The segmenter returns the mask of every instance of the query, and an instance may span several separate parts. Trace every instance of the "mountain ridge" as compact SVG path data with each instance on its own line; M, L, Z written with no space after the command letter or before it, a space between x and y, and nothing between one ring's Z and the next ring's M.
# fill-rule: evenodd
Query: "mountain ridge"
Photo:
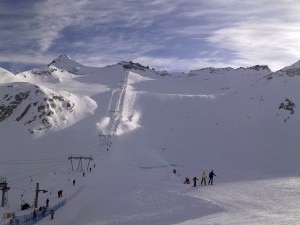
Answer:
M126 80L122 80L122 76L126 76L126 71L130 71L146 77L153 78L163 77L178 78L178 76L170 74L166 71L160 72L138 63L128 62L123 61L117 64L104 67L93 67L85 66L73 60L67 55L61 55L45 67L34 69L14 75L5 70L0 70L2 84L13 82L23 82L32 83L32 88L24 92L15 92L21 84L1 86L2 94L4 97L1 102L1 118L0 123L4 120L10 117L17 108L22 108L23 111L14 116L15 120L20 121L25 115L34 112L30 112L38 102L24 103L23 99L17 96L24 96L24 93L37 93L36 86L39 90L56 88L65 83L75 84L81 80L85 80L87 86L92 85L89 80L101 83L108 87L112 88L116 85L126 85ZM277 72L273 72L266 66L260 66L258 65L246 68L242 67L235 69L229 67L225 68L216 68L210 67L197 70L192 70L188 73L184 73L181 77L190 79L193 78L200 78L207 82L210 81L218 85L213 89L215 93L221 93L226 90L243 91L239 89L239 82L248 82L248 86L253 85L258 80L265 79L270 80L278 75L283 76L298 75L299 70L297 66L298 62ZM41 115L35 115L26 121L24 125L27 125L38 118L40 118L40 128L36 128L32 127L27 130L32 133L36 130L43 130L47 128L55 127L56 120L63 124L71 115L68 111L72 109L76 111L75 102L78 103L80 98L90 99L88 102L94 102L93 100L83 94L77 97L73 94L68 91L63 95L59 94L55 95L55 90L50 94L45 94L39 101L40 106L47 110ZM34 99L33 94L27 94L25 98ZM15 89L13 96L9 94L8 86L11 90ZM107 78L108 84L102 78L105 73ZM243 76L247 76L248 81L244 80ZM199 85L205 90L205 85ZM15 100L9 102L9 98ZM61 112L66 111L66 115ZM58 104L59 108L55 109ZM53 118L59 114L60 116ZM121 81L116 80L121 79Z
M74 60L69 56L66 54L60 54L56 59L52 60L52 62L47 65L48 67L52 65L59 69L63 69L69 72L74 74L78 74L81 69L81 67L94 68L104 68L102 67L96 67L86 66ZM111 65L103 66L105 67L109 67L119 65L123 66L126 69L130 69L143 71L148 70L156 72L156 73L164 76L167 75L171 75L174 73L170 73L166 70L162 71L158 71L154 68L149 69L151 68L149 66L145 66L139 63L134 62L130 61L121 61L121 62ZM185 73L185 74L195 72L193 71L210 70L216 72L216 71L221 70L248 70L246 69L253 70L268 70L272 72L267 65L253 65L255 66L245 67L234 68L228 67L222 68L208 67L197 69L191 70L188 72L176 72L176 74Z

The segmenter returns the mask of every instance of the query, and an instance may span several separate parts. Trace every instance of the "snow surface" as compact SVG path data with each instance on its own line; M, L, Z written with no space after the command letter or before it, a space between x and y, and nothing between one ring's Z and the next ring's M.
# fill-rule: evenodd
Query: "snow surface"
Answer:
M45 205L46 198L50 198L50 207L61 201L55 194L62 188L66 204L55 212L54 221L47 217L37 224L78 225L117 225L178 224L182 225L205 224L300 224L300 151L299 126L300 118L297 107L293 115L290 111L277 108L287 98L293 101L296 106L300 105L299 88L299 76L290 77L274 76L270 80L265 78L271 72L267 69L218 69L212 71L208 69L190 72L188 76L159 76L151 70L128 70L119 64L102 68L86 67L63 55L46 67L17 74L16 78L18 82L29 82L51 92L66 92L75 105L73 115L57 114L58 122L55 127L33 134L28 132L22 121L15 121L13 115L0 123L0 141L1 145L0 176L6 178L10 189L7 194L9 206L0 209L0 215L6 212L14 212L18 215L33 212L32 208L24 211L20 210L21 200L33 204L35 186L37 182L49 192L39 194L39 205ZM186 185L182 182L186 176L199 178L203 170L208 173L212 168L216 174L214 186L199 186ZM83 161L84 177L78 161L73 161L74 171L71 170L71 162L67 158L71 156L92 156L94 160L90 162L91 172L87 170L88 161ZM6 78L0 85L2 92L7 84ZM77 185L71 185L74 178ZM177 174L171 173L175 167Z

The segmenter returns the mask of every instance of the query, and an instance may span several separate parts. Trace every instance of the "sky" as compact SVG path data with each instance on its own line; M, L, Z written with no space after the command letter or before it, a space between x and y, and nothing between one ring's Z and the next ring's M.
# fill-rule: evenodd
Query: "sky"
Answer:
M89 66L104 66L117 63L121 61L134 61L154 69L182 72L207 67L246 67L256 65L268 65L273 72L300 60L300 0L256 0L252 1L224 0L199 1L189 0L176 1L168 0L40 0L0 0L0 7L0 67L15 72L46 65L61 54L66 54L76 61Z

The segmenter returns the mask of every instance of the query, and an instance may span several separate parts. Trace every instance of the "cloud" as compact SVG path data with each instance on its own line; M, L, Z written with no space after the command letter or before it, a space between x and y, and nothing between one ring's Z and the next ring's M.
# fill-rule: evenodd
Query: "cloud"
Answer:
M53 59L58 57L58 55L54 54L45 54L38 52L34 51L30 51L25 53L20 53L10 54L0 53L0 62L5 63L9 63L16 64L16 68L18 65L24 67L28 67L28 65L40 66L44 66L51 62Z
M251 3L253 9L258 9L252 14L250 9L245 13L246 17L242 20L235 19L237 20L229 26L223 27L215 30L207 39L208 42L216 46L221 51L230 51L234 56L227 60L233 64L238 64L242 66L246 66L258 64L268 64L272 70L278 70L299 60L300 56L299 51L300 53L300 16L299 12L300 8L300 1L280 1L275 3L268 1L263 1L258 3Z
M201 66L251 66L257 64L267 64L273 69L277 69L283 66L289 65L298 60L299 44L300 2L296 0L280 0L275 2L270 0L252 1L224 0L200 1L187 0L183 1L161 0L146 1L116 0L62 0L25 1L5 0L0 3L1 9L3 9L4 19L0 21L0 34L2 62L44 64L49 63L51 57L56 57L62 53L68 54L84 64L97 66L106 63L116 63L122 60L143 60L147 65L172 70L184 67L184 71L191 69L196 65ZM42 56L35 58L31 56Z
M207 40L222 49L232 50L236 55L231 61L235 64L246 65L263 64L267 64L274 70L278 70L299 60L300 44L300 30L297 28L300 27L300 23L291 23L287 24L279 21L270 21L267 23L260 23L260 21L253 21L249 22L245 22L237 24L230 28L225 28L215 31Z
M62 1L58 0L48 0L40 4L37 3L34 7L34 12L38 13L34 18L36 22L33 27L32 31L39 46L41 51L44 52L48 50L52 45L55 40L61 38L62 36L61 32L66 28L72 25L73 26L79 25L82 18L81 13L82 8L87 2L87 0L66 0Z

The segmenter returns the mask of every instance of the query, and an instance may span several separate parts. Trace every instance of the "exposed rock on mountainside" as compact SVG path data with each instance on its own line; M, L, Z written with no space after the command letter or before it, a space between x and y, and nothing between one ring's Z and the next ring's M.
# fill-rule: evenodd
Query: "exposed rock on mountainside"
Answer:
M131 61L127 62L123 61L117 64L118 65L122 65L123 67L123 68L134 71L134 70L143 71L150 71L156 74L156 75L165 76L170 75L166 70L162 71L156 71L154 68L150 69L149 66L144 66L139 63L135 63Z
M0 100L0 123L9 118L13 120L22 122L28 129L29 133L34 133L34 130L43 130L51 127L58 123L59 121L64 120L66 112L71 113L75 104L64 95L56 93L47 93L42 89L39 86L27 83L11 83L13 84L0 86L0 92L3 96Z
M191 76L195 76L203 74L218 74L237 73L250 73L254 75L256 74L255 71L261 72L259 73L260 75L262 71L262 73L267 74L271 73L271 71L268 66L264 65L257 65L250 67L246 68L242 67L236 69L230 68L232 67L222 68L216 68L212 67L204 68L197 70L192 70L190 71L188 76L191 77Z
M294 108L296 107L295 103L290 100L286 98L285 101L280 104L279 109L282 109L290 111L290 114L294 114Z

